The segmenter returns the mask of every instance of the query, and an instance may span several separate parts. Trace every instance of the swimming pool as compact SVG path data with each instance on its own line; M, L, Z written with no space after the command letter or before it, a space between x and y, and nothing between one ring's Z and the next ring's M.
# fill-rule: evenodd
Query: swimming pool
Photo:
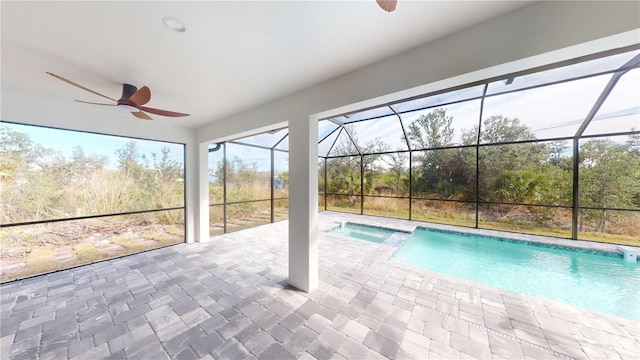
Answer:
M349 222L345 222L327 231L329 232L361 240L364 240L396 247L400 247L408 240L412 233L387 228L374 226L364 225Z
M625 262L621 256L595 251L583 251L506 239L418 227L404 243L399 246L391 259L424 269L497 287L590 309L635 320L640 320L640 266L635 262ZM368 226L358 225L366 229Z

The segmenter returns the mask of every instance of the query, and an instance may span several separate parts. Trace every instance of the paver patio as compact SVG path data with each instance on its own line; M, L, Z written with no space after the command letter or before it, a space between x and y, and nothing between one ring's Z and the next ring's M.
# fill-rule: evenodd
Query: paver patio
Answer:
M166 358L187 359L205 358L228 359L256 358L261 359L442 359L474 358L485 359L555 358L596 359L636 359L640 357L640 323L630 320L449 277L404 265L388 259L395 249L384 245L350 239L322 232L319 237L320 259L320 286L309 294L287 287L287 221L271 224L220 236L202 244L183 244L0 285L1 326L0 341L2 359L162 359ZM319 217L320 231L336 226L336 221L347 220L409 230L421 223L364 216L323 212Z

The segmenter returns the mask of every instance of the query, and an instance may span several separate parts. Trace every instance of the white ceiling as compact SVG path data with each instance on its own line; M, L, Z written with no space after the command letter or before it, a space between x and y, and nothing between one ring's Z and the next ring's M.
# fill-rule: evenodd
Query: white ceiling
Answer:
M148 1L132 2L9 2L1 1L1 93L45 99L55 112L56 103L77 108L78 116L90 116L99 112L141 121L118 109L75 103L73 99L100 102L104 99L64 83L45 74L51 71L112 98L120 98L123 81L139 87L148 85L153 96L147 106L192 114L185 118L170 118L152 115L156 121L167 125L194 128L273 100L389 57L531 3L522 1L399 1L396 12L386 13L372 0L362 1L337 1L165 2ZM187 29L184 33L170 32L160 20L168 15L182 20Z

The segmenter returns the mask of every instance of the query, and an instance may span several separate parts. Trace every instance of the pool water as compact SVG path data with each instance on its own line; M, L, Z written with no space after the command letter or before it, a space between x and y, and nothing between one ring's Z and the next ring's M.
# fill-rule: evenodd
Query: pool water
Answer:
M345 222L341 225L328 230L328 232L337 234L361 240L392 246L398 248L402 246L407 241L411 235L410 233L387 228Z
M382 243L397 231L385 228L349 223L349 222L329 230L329 232L358 239L378 243Z
M408 240L393 256L395 260L432 271L514 291L590 309L635 320L640 320L640 266L635 262L625 262L623 258L610 255L539 246L521 242L501 241L496 238L447 231L418 228Z

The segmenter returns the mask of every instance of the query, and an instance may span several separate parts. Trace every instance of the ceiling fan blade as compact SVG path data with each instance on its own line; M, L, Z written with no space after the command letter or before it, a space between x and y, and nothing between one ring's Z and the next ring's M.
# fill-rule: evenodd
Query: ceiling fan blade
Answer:
M128 100L134 103L139 106L145 104L149 102L151 96L149 88L146 86L144 86L138 90L132 95L130 96Z
M96 105L111 106L117 106L116 104L112 104L98 103L84 101L78 100L74 100L77 102L88 104Z
M109 97L87 88L83 86L78 84L58 75L49 72L45 72L48 74L60 80L84 90L113 101L115 102L118 101Z
M397 1L398 0L376 0L376 1L380 7L384 10L388 12L392 12L396 9Z
M130 112L136 117L145 120L153 120L153 119L143 112L141 111L137 112Z
M170 111L152 108L144 107L143 106L139 107L140 110L159 115L170 117L178 117L189 116L190 114L174 112Z

